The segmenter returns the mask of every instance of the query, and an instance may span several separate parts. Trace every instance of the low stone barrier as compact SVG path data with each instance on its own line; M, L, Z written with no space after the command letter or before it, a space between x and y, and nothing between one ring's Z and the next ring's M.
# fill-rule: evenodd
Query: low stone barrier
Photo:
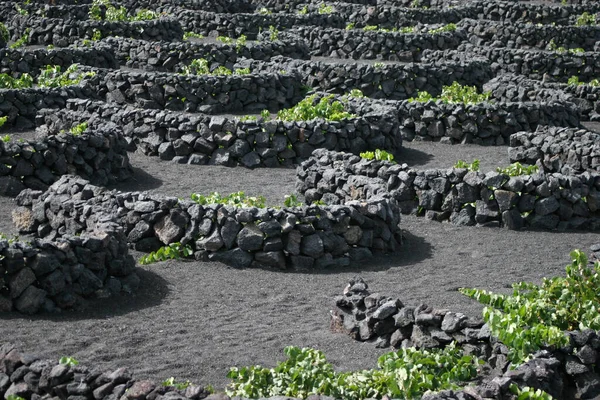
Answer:
M95 187L83 194L84 188L89 186L75 185L76 177L64 176L43 193L24 190L18 198L19 209L14 213L16 220L21 216L31 216L30 223L20 227L22 232L37 232L40 237L54 239L67 235L76 235L87 230L99 221L115 223L122 227L128 243L138 251L152 251L163 245L179 242L190 246L196 259L218 261L238 268L264 266L280 269L307 270L348 265L350 261L371 257L373 252L391 252L397 250L400 237L400 215L395 202L384 196L373 197L362 201L350 201L343 205L327 206L308 206L288 208L238 208L221 205L202 205L193 201L138 192L122 193ZM60 196L63 187L71 187L69 196Z
M512 21L495 22L464 19L458 24L459 28L465 30L470 37L470 42L475 45L482 46L502 47L514 49L544 49L549 46L551 42L557 47L563 47L567 49L576 48L582 48L587 51L594 51L595 45L600 39L600 27L594 26L585 26L579 27L575 26L545 25L539 26L531 24L516 23Z
M534 132L520 132L510 137L509 157L511 162L520 162L528 164L535 164L539 160L547 172L559 172L566 175L581 173L585 171L600 173L600 134L583 129L577 129L546 127L540 127Z
M260 111L266 109L274 111L290 107L301 99L301 84L296 76L277 73L253 73L245 75L178 75L170 73L125 71L105 71L97 75L100 81L97 87L98 93L106 93L106 101L120 105L130 104L140 108L209 113L240 112Z
M214 62L231 69L240 58L249 58L261 60L268 60L275 56L284 56L292 58L310 59L309 50L303 40L267 41L241 46L213 43L177 42L150 42L126 38L115 38L111 37L101 41L102 44L108 44L115 52L121 65L131 68L142 69L149 71L172 72L181 72L181 68L190 64L191 60L203 58L212 63Z
M320 120L289 122L274 120L243 121L238 118L229 118L218 116L194 115L158 110L145 110L85 100L68 101L66 110L41 110L40 117L53 133L85 121L91 126L100 127L108 120L120 127L129 144L143 151L145 155L158 156L164 160L173 160L180 163L222 165L226 166L241 165L251 168L258 167L275 167L296 165L309 158L315 148L346 151L356 154L367 150L384 149L394 153L401 148L402 143L397 116L393 110L383 107L358 114L357 118L335 122ZM349 103L349 109L353 111L353 105Z
M531 131L542 125L576 127L580 125L578 108L571 102L564 101L547 103L541 102L497 103L491 100L491 102L466 105L458 104L447 104L440 102L429 102L425 103L404 101L396 103L400 118L402 137L406 140L415 140L442 141L450 143L474 143L482 145L504 145L508 143L511 134L521 131Z
M59 182L53 186L52 198L46 198L48 207L46 211L32 204L38 201L41 191L24 190L18 198L18 203L22 206L13 212L13 220L19 229L36 232L36 238L31 242L23 242L4 239L0 239L0 311L6 312L16 310L23 313L32 314L43 311L50 312L78 307L88 298L104 298L122 291L131 292L139 286L139 279L135 273L135 262L129 254L122 227L108 221L94 220L78 231L78 235L69 235L59 221L65 222L65 203L75 204L93 197L97 188L89 185L87 181L73 178L66 185ZM52 240L39 239L40 236L47 236L43 230L32 230L36 214L44 211L53 218L53 225L46 228L52 230L54 226L61 235L53 235ZM76 222L71 220L66 223L70 225Z
M450 85L455 81L463 85L477 86L480 90L484 83L493 77L488 63L480 60L466 63L406 64L388 64L381 66L367 64L293 60L275 57L269 62L249 60L237 63L239 67L247 67L256 72L263 71L267 72L284 70L289 75L297 73L302 84L331 93L344 94L353 89L360 89L367 97L379 99L403 100L416 96L418 91L426 91L435 96L440 94L443 86Z
M600 75L600 54L596 52L587 52L583 54L562 53L539 50L529 50L474 46L470 44L461 44L457 50L424 50L422 61L429 63L444 61L468 61L474 58L481 58L489 60L494 75L509 74L521 75L534 80L548 80L566 83L571 76L578 76L582 82L590 81Z
M87 48L73 47L50 49L41 48L35 49L0 49L0 73L28 73L32 75L38 75L41 69L48 65L59 65L65 69L74 64L81 64L91 66L98 68L106 68L119 69L119 63L115 57L115 53L110 47L104 46L95 46Z
M82 20L51 18L41 18L35 15L25 16L17 15L7 22L7 26L13 35L13 40L18 39L25 33L25 29L30 29L27 42L31 45L54 45L60 47L65 47L81 39L91 39L94 31L99 31L102 37L113 36L119 36L153 41L160 40L170 41L183 39L183 30L179 21L173 18L161 18L154 20L127 22L117 21L108 21Z
M529 175L511 177L497 172L483 173L454 168L421 170L410 169L406 164L399 165L381 161L368 161L353 155L317 149L312 158L298 166L296 189L309 202L321 200L328 204L343 204L347 201L364 199L374 195L389 195L396 200L404 213L415 213L437 221L447 221L459 225L476 225L492 227L504 226L510 229L532 228L565 230L570 229L600 230L600 174L591 171L576 175L540 172Z
M11 140L0 142L0 195L15 197L22 189L29 188L40 190L45 190L61 176L67 174L75 174L90 180L95 184L104 185L129 178L133 172L126 152L127 144L122 134L116 128L104 127L96 130L78 135L67 133L46 136L37 140L25 140L21 141Z
M481 383L466 390L446 391L424 395L423 399L432 400L489 398L500 399L513 399L515 395L508 390L511 384L543 390L556 398L592 398L600 394L599 375L593 370L600 345L597 332L590 330L568 332L570 344L567 348L543 350L534 354L531 360L512 370L508 357L508 347L491 336L490 328L480 319L469 318L464 314L443 309L438 310L424 304L417 306L407 306L399 299L369 292L367 283L361 277L354 277L344 289L344 294L336 297L331 324L333 330L347 334L358 341L374 341L377 347L389 347L399 348L414 347L423 349L442 348L454 343L463 348L464 352L484 360L485 364L481 369Z
M420 61L422 50L443 50L456 48L467 38L462 31L447 32L436 34L430 34L426 32L407 33L391 32L364 31L360 29L341 29L306 27L297 27L287 32L296 34L307 42L313 56L321 56L339 58L364 59L371 59L414 62Z

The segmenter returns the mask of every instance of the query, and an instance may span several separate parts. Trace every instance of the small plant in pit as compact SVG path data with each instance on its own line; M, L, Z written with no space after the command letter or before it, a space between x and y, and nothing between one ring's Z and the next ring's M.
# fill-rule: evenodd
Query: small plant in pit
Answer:
M49 88L61 87L79 84L83 79L95 76L95 72L87 72L83 73L79 71L79 64L72 64L63 72L61 72L61 66L57 65L47 65L40 73L37 80L38 87L51 87Z
M25 400L24 398L15 394L11 394L6 397L6 400Z
M239 116L239 121L244 122L252 121L256 121L257 119L257 117L253 115L245 115L240 117Z
M151 20L157 19L160 15L155 12L150 10L144 9L139 10L135 15L131 16L128 15L128 10L123 6L116 7L108 0L94 0L91 5L88 14L90 19L99 21L103 20L108 21L118 21L127 22ZM104 15L102 13L102 8L106 9Z
M493 335L509 347L509 359L516 364L526 361L533 352L545 347L561 348L570 342L564 331L591 329L600 330L600 261L596 261L592 267L589 266L587 256L579 250L573 250L570 254L572 262L566 268L566 277L544 278L541 285L523 282L513 284L513 293L509 295L497 294L478 289L458 289L461 293L486 305L483 311L484 318L489 326Z
M262 110L260 113L261 118L266 121L267 119L268 121L271 117L271 115L269 111L270 110L265 109L266 110Z
M75 366L79 364L79 361L72 357L68 357L64 356L59 359L59 363L65 365L71 366Z
M269 27L269 31L270 35L269 37L271 41L277 41L278 39L279 32L277 28L272 25Z
M83 122L81 123L76 125L72 127L68 132L74 136L79 136L87 131L88 127L88 123L87 122ZM65 131L61 131L62 134Z
M301 207L305 204L299 200L295 194L289 194L291 195L286 195L284 198L284 206L288 208L299 207Z
M480 164L480 160L476 159L471 163L469 163L463 160L458 160L456 164L452 167L455 168L466 169L470 171L479 171Z
M356 400L368 398L381 398L385 396L392 398L418 398L427 391L434 391L459 388L459 383L472 380L477 374L477 369L481 362L475 357L464 354L452 344L443 349L419 350L408 348L385 354L378 358L378 369L349 372L336 372L321 351L308 348L286 347L284 353L289 358L271 369L258 366L231 368L228 377L233 380L226 391L229 396L239 396L249 398L266 398L276 396L284 396L305 398L312 394L328 396L348 400Z
M308 6L304 5L306 6L303 6L299 11L298 9L298 14L300 15L304 15L308 14Z
M232 44L234 43L234 39L230 37L226 36L218 36L217 35L216 40L221 42L225 44Z
M171 378L166 379L162 382L162 386L169 387L173 387L179 390L184 390L188 388L191 384L192 383L188 380L184 381L186 382L181 381L181 382L176 381L174 377L169 377Z
M313 94L300 101L297 105L289 109L280 110L277 115L278 119L285 121L305 121L319 118L331 121L339 121L343 119L349 119L356 116L346 111L342 102L335 100L333 94L327 95L321 98L317 102L317 95Z
M191 193L191 200L201 205L216 204L220 204L238 207L253 207L264 208L265 206L266 200L264 196L251 197L247 196L243 191L232 193L226 196L223 196L217 192L212 192L207 196L201 195L197 193Z
M32 87L33 83L33 79L28 73L24 73L18 78L14 78L6 73L0 73L0 88L5 89L23 89Z
M451 32L456 31L457 27L455 23L450 23L445 25L438 28L428 30L429 35L430 34L438 34L446 32Z
M597 23L596 19L596 15L588 12L583 12L577 19L575 23L575 26L581 27L582 26L587 26L596 25Z
M242 34L242 35L237 38L236 41L236 48L237 52L240 52L242 48L246 46L247 42L247 36Z
M0 40L2 40L4 42L8 42L10 35L8 30L5 24L1 22L0 23Z
M6 143L10 142L11 138L11 136L7 134L5 135L1 137L0 136L0 140L1 140Z
M566 48L562 46L558 47L555 42L553 38L548 44L547 47L548 50L553 51L559 54L563 54L568 53L576 55L580 55L584 53L585 53L585 49L581 48L576 48L566 49Z
M178 259L188 257L193 254L193 250L190 244L183 245L179 242L175 242L168 245L159 248L159 249L144 256L139 259L139 263L142 265L146 265L151 264L157 262L164 261L172 259Z
M578 85L596 86L600 86L600 79L594 79L588 82L582 82L580 81L578 76L571 76L568 80L567 84L570 85L575 85L580 86Z
M29 34L31 30L30 28L26 28L26 29L23 35L17 40L12 44L8 48L14 49L22 47L27 44L27 43L29 39Z
M6 122L8 117L6 116L2 116L4 117L0 117L0 129Z
M269 9L265 7L260 7L256 12L260 15L271 15L272 13Z
M349 23L348 23L345 28L347 30L351 30L355 28L355 23L353 22Z
M511 384L509 387L510 392L517 396L515 400L553 400L554 398L549 394L545 392L540 389L535 389L527 386L522 388L515 384Z
M189 31L188 32L184 32L183 39L184 40L189 40L190 38L203 39L204 37L204 35Z
M330 14L334 12L334 8L331 6L324 3L323 3L319 5L318 9L318 13L321 14Z
M99 29L94 28L92 32L92 41L98 41L102 39L102 35Z
M464 86L455 81L449 86L443 86L441 95L437 98L425 91L419 91L416 98L407 99L410 102L415 102L441 101L448 104L475 104L485 102L489 102L491 95L490 91L479 94L475 86Z
M360 157L368 160L387 161L388 161L395 164L394 157L393 155L389 153L384 150L378 149L377 148L374 152L370 151L360 153Z
M250 72L249 68L239 69L233 71L223 66L219 66L211 71L208 60L204 59L193 59L190 65L182 67L182 74L187 75L231 75L233 74L238 75L242 75L249 74Z
M363 29L363 31L374 31L378 30L378 26L376 25L366 25Z
M530 175L535 173L539 170L538 166L534 165L529 166L525 166L518 162L515 162L506 167L502 168L503 167L498 167L496 171L499 173L507 175L511 177L526 175Z
M29 12L26 10L22 8L21 8L19 4L15 4L15 9L19 15L25 16L29 15Z

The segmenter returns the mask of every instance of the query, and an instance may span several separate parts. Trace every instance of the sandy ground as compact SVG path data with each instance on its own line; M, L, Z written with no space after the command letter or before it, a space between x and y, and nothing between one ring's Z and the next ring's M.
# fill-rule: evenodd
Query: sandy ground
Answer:
M55 315L29 316L0 314L0 341L10 340L26 351L52 358L71 355L85 364L107 369L126 366L139 378L163 379L171 377L222 388L228 383L226 376L229 367L259 364L270 366L283 359L282 348L292 345L322 349L338 370L371 368L384 350L376 349L372 343L358 343L343 335L329 332L329 314L333 297L341 292L348 279L360 273L373 291L398 297L406 304L426 303L438 308L446 308L476 316L480 314L481 306L458 294L457 287L478 287L501 291L513 282L523 280L539 282L542 277L564 273L570 249L587 249L599 240L598 234L579 232L541 232L452 226L409 216L403 219L405 242L398 254L377 257L369 262L343 269L316 273L287 273L261 269L233 269L218 263L187 261L159 263L141 268L142 288L137 294L89 304L86 310ZM249 195L265 195L271 205L280 203L285 195L294 192L295 171L291 169L248 169L179 165L138 154L131 154L136 177L115 187L121 190L151 190L175 196L187 196L191 192L207 193L214 190L224 193L243 190ZM450 167L459 159L480 159L483 172L508 163L506 147L453 146L421 142L405 144L400 161L419 168ZM0 197L0 230L10 232L10 211L13 206L12 200Z

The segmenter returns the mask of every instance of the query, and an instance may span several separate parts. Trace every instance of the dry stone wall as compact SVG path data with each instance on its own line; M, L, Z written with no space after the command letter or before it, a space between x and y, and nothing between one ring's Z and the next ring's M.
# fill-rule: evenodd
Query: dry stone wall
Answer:
M537 229L577 229L600 230L600 173L587 171L581 174L564 175L559 173L539 172L534 174L513 177L497 172L483 173L454 168L444 169L414 170L405 164L399 165L381 161L368 161L354 155L316 150L311 158L298 167L296 190L305 196L307 202L321 200L328 204L342 204L346 201L363 199L375 195L383 196L388 194L397 201L404 213L415 213L436 221L447 221L459 225L497 227L501 226L516 230L526 227Z

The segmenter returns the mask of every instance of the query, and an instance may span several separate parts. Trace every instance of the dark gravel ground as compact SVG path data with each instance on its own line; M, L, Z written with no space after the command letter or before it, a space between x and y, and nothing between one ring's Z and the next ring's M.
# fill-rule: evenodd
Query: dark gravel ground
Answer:
M286 273L263 269L233 269L218 263L182 262L164 262L141 268L142 288L137 294L89 304L84 310L43 316L0 315L0 338L16 343L25 351L52 358L72 356L84 363L105 369L127 366L136 376L162 380L171 376L221 388L227 384L228 367L258 364L270 366L283 359L282 349L290 345L322 349L339 370L371 368L382 351L370 343L360 343L329 331L329 313L333 297L341 292L348 279L357 274L365 277L372 291L398 297L406 304L425 303L478 316L482 307L457 293L457 287L478 287L501 291L513 282L523 280L539 282L542 277L563 274L572 248L586 249L600 240L597 234L578 232L542 232L453 226L408 216L403 219L406 240L398 254L378 257L346 269L315 273ZM149 190L182 197L192 192L207 193L214 190L223 193L243 190L249 195L265 195L270 204L277 204L294 191L295 171L291 169L248 169L179 165L132 153L136 177L115 187L121 190ZM419 168L450 167L460 158L469 162L478 157L483 172L508 163L506 148L409 142L401 152L401 161ZM11 233L10 212L14 205L12 199L0 198L0 230Z

